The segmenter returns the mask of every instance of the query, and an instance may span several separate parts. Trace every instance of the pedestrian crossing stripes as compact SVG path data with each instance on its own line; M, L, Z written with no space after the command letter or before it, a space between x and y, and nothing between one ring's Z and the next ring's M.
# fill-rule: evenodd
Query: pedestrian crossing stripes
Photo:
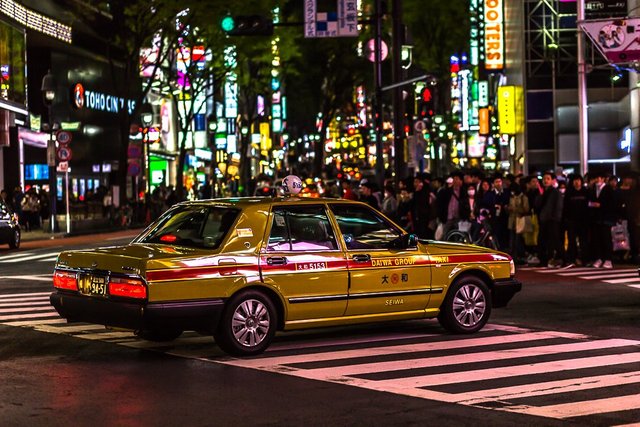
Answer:
M518 271L531 271L542 274L585 280L596 281L609 284L621 284L631 288L640 289L640 276L637 268L626 268L605 270L588 267L572 268L568 269L558 268L532 267L519 267Z
M0 295L0 324L32 328L38 331L66 335L88 340L108 342L134 349L152 350L180 357L285 375L485 409L551 418L579 424L630 424L639 421L640 400L636 391L640 388L640 341L627 339L600 339L568 332L535 330L505 325L488 324L482 331L473 335L447 335L434 323L426 321L404 322L390 329L342 329L325 332L295 332L280 336L264 354L255 358L239 359L224 355L209 337L187 331L176 341L161 343L141 340L126 330L108 329L100 325L76 323L68 324L48 304L49 292Z
M41 254L36 254L29 252L24 252L8 255L0 256L0 263L10 263L29 262L33 261L48 262L55 261L60 252L59 250L54 252L49 252Z

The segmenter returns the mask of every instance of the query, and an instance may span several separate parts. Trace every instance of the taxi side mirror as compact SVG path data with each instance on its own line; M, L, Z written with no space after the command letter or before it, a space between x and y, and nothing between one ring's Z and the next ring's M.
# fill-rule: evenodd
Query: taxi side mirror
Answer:
M403 234L392 241L390 246L393 248L402 249L417 248L417 236L414 234Z
M407 234L402 236L406 238L406 248L415 248L417 247L418 239L416 235L414 234Z

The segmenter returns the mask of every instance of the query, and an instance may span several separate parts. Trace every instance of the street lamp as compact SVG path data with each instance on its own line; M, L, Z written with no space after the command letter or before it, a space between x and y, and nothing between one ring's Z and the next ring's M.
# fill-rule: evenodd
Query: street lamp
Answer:
M49 186L50 208L50 224L52 233L56 232L56 203L57 199L56 170L56 151L55 142L53 139L53 125L52 108L56 93L56 83L54 77L49 70L43 78L41 89L43 97L43 102L48 110L48 124L49 138L47 150L47 160L49 171Z
M145 163L146 179L147 183L146 188L146 192L150 194L151 188L151 182L150 159L150 151L148 146L149 142L149 128L153 121L153 110L150 104L145 102L141 106L140 113L140 117L143 127L144 127L143 132L144 137L143 142L145 153L145 157L146 165Z

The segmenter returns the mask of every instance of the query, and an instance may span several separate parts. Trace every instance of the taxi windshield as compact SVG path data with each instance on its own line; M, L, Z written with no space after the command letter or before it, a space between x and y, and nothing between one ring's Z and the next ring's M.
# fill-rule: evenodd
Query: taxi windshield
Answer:
M180 246L209 249L215 249L219 247L235 222L240 210L226 207L212 206L185 205L173 208L160 218L149 232L137 239L135 243L149 243L170 244Z

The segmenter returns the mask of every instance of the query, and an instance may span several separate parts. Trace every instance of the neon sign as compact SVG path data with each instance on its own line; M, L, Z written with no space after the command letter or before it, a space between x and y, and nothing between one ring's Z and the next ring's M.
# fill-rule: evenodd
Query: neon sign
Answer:
M485 28L484 35L485 57L485 68L489 70L499 70L503 69L504 63L504 44L503 21L504 17L503 10L503 0L485 0L484 16Z
M77 83L73 89L73 103L76 108L80 110L84 108L118 114L125 106L125 99L120 97L99 92L85 89L81 83ZM132 114L135 107L135 100L126 100L126 106L129 114Z

